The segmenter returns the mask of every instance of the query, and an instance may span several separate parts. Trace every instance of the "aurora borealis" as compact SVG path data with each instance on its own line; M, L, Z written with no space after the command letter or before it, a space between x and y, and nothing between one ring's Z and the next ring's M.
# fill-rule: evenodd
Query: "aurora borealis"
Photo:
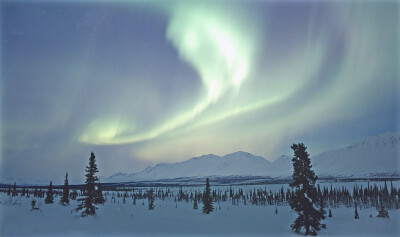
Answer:
M57 2L16 2L6 1L1 3L1 49L2 59L1 100L2 105L1 118L1 172L3 177L19 177L23 179L53 179L57 183L64 178L58 175L68 170L72 181L79 179L91 151L96 152L102 177L121 171L131 173L160 162L178 162L194 156L212 153L220 155L242 150L273 160L283 154L291 155L290 146L293 142L305 142L312 154L344 146L374 134L389 131L399 131L399 3L395 1L378 2L346 1L307 1L299 3L288 1L145 1Z

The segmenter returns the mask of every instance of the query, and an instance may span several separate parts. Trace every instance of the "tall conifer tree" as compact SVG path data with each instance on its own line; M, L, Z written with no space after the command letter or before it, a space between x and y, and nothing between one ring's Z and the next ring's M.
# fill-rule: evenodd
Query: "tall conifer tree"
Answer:
M65 177L63 189L63 193L59 203L64 206L69 205L69 189L68 176L68 172L67 172Z
M213 201L211 195L211 191L208 177L206 180L206 187L203 196L203 210L202 208L203 213L208 214L214 210L213 205Z
M92 152L90 157L89 160L89 164L86 168L86 179L85 184L83 188L83 198L79 198L78 201L79 203L77 209L76 207L76 211L79 211L83 209L81 216L84 217L91 215L95 215L96 209L97 209L96 204L96 198L98 194L97 190L96 182L98 182L98 178L95 174L99 171L97 167L94 153Z
M308 152L306 151L307 147L306 147L301 143L297 144L293 144L291 147L294 151L294 155L292 160L294 169L293 174L293 181L289 184L295 194L291 197L290 204L291 208L297 212L298 216L295 221L290 227L297 232L304 228L306 235L317 235L316 231L320 230L322 226L320 222L323 217L323 213L313 207L317 200L317 191L315 187L315 182L317 181L317 177L312 169L312 167Z

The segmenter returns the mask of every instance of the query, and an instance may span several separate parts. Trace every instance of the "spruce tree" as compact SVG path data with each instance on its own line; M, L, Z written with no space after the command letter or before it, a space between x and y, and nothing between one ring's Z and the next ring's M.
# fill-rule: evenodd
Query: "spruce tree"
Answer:
M198 208L197 198L195 196L193 204L193 209L197 210Z
M17 196L18 195L16 187L16 182L14 182L12 196Z
M323 213L313 207L317 200L317 191L315 187L315 182L317 181L317 177L312 169L311 162L305 146L301 143L297 144L293 144L291 147L294 151L294 155L292 160L294 169L293 174L293 180L290 184L290 186L294 192L291 198L290 203L291 208L297 212L298 216L294 223L290 227L298 233L304 227L306 235L317 235L317 231L322 227L320 222L323 216Z
M150 189L147 194L148 198L148 210L154 210L154 200L153 189Z
M63 193L59 203L64 206L69 205L69 190L68 177L68 173L67 171L64 182Z
M355 202L355 214L354 219L359 219L359 217L357 207L357 202Z
M52 185L52 181L50 181L50 183L46 197L45 202L45 204L50 204L54 203L54 195Z
M91 215L95 215L97 207L96 206L95 199L97 194L96 193L96 183L98 180L98 176L97 178L96 174L98 171L97 167L94 153L92 152L90 157L89 160L89 164L86 168L85 171L87 172L85 176L86 178L85 184L83 188L83 192L82 196L84 197L78 199L79 204L78 205L75 211L79 211L83 209L81 216L84 217Z
M36 200L34 199L32 199L31 204L31 210L29 211L33 211L38 210L40 211L40 203L36 208Z
M10 196L11 194L11 184L9 184L7 191L7 195Z
M384 218L389 218L389 214L385 207L383 203L382 196L380 199L380 209L379 209L377 217Z
M31 204L31 210L35 210L36 206L35 208L36 202L36 200L34 199L32 199Z
M332 217L332 213L330 208L329 207L329 212L328 217L331 218Z
M206 180L206 187L203 196L203 205L202 212L206 214L208 214L214 210L213 205L213 201L211 195L211 191L208 177Z

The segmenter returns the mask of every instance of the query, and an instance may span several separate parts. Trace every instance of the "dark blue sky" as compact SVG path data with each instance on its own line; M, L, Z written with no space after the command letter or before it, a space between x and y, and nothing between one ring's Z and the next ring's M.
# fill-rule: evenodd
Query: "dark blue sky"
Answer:
M339 148L369 136L388 131L399 131L399 46L398 31L399 3L395 1L377 2L306 2L302 3L269 1L200 2L194 1L111 2L75 3L18 2L2 1L1 6L1 109L1 165L3 180L13 177L23 180L53 179L57 183L62 181L64 172L68 170L72 181L80 181L91 150L97 155L102 177L119 171L135 172L158 162L174 162L209 153L220 155L242 150L273 160L281 154L291 154L290 145L295 142L305 142L312 155L326 150Z

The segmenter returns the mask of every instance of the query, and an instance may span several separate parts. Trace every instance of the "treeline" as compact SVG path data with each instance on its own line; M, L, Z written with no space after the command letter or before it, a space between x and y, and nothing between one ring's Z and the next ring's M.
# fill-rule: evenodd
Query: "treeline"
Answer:
M333 186L320 188L319 183L317 186L317 199L322 201L325 207L333 208L337 208L341 206L352 207L357 203L359 208L365 208L376 207L378 210L382 205L387 209L399 209L400 205L400 189L394 187L392 181L388 185L385 180L383 187L376 184L371 185L368 183L365 187L355 184L351 190L344 186L338 187ZM166 199L176 202L193 202L202 203L204 193L201 189L197 190L192 190L188 188L147 188L122 188L112 187L102 191L105 201L109 201L112 203L121 203L126 204L131 203L135 205L137 201L145 200L151 198L164 201ZM214 203L225 202L229 202L233 205L273 205L280 206L289 205L291 199L294 195L294 191L290 188L284 189L283 185L278 191L273 191L265 186L261 188L245 189L231 186L224 189L211 189L210 197ZM50 187L37 187L33 188L19 187L15 184L5 188L1 188L0 191L10 196L31 198L29 197L41 198L45 198ZM68 195L71 200L75 200L84 194L84 187L79 188L72 188ZM63 195L63 187L52 190L55 199L60 199ZM316 205L321 205L319 201Z
M6 193L9 196L13 196L11 197L17 196L29 198L31 197L40 198L44 198L48 191L50 187L51 186L23 187L17 187L15 182L13 186L9 185L9 187L0 189L0 192ZM74 188L70 191L69 195L69 199L76 200L76 197L80 194L82 194L82 189L78 188ZM62 196L63 192L63 188L61 187L56 188L52 187L52 191L54 196L56 197L58 196Z

